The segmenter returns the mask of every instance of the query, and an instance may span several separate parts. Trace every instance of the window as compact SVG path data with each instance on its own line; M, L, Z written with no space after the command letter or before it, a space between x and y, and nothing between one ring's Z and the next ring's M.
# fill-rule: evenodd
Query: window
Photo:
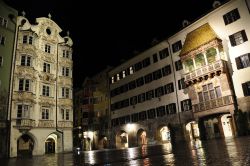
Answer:
M163 59L169 56L169 53L168 48L166 48L160 51L159 52L160 59Z
M42 95L45 96L50 96L50 87L45 85L43 85L42 91Z
M175 62L176 71L181 70L183 67L181 61L182 60L179 60Z
M171 74L171 67L172 66L168 65L162 68L162 74L163 76L167 76L167 75Z
M131 65L131 67L129 67L129 74L133 74L134 73L134 69Z
M183 77L182 79L178 80L178 86L179 90L187 88L186 87L186 85Z
M141 93L143 94L139 94L138 97L138 103L141 103L145 101L145 93Z
M176 112L176 104L174 103L170 103L172 104L166 105L166 110L167 114L175 114Z
M33 37L32 36L24 35L23 38L23 44L31 44L32 46L33 41Z
M70 76L70 68L66 67L62 67L62 75L65 76Z
M165 106L161 106L156 108L157 116L157 117L161 117L165 115Z
M222 97L222 94L221 89L218 85L218 87L214 87L212 83L208 83L210 84L203 85L202 88L202 92L198 92L199 103L200 102L211 100L213 99Z
M144 67L146 67L150 65L150 58L149 57L145 59L142 61L143 68Z
M139 62L135 64L134 67L135 72L141 70L142 68L142 62Z
M144 76L145 83L149 83L152 82L153 78L153 77L152 73L148 74Z
M147 110L148 119L153 119L157 116L156 115L154 107L153 109Z
M63 50L63 57L66 58L70 58L70 51L66 50Z
M0 17L0 25L7 28L7 25L8 21L2 17Z
M48 120L49 118L49 108L42 108L42 119Z
M138 115L138 113L133 114L131 115L132 119L132 122L137 122L139 120Z
M43 68L43 72L51 73L50 72L50 64L46 63L44 63Z
M4 57L0 56L0 67L3 66L3 58Z
M62 90L62 97L65 98L69 98L70 96L70 89L68 88L63 87Z
M21 104L19 105L17 105L17 118L29 118L29 105Z
M223 20L224 18L225 25L227 25L231 23L236 21L236 20L240 19L240 17L238 9L237 8L229 12L224 15L223 16Z
M153 54L153 61L155 64L158 60L157 53Z
M151 91L146 92L146 100L152 100L150 99L154 98L154 90L149 90Z
M0 36L0 45L4 45L5 43L5 37L1 35Z
M165 94L168 94L174 92L174 87L173 83L170 83L164 86Z
M147 115L146 111L143 111L139 113L139 120L141 120L142 121L147 119Z
M64 108L61 109L61 117L62 117L62 120L70 120L70 110L69 109L64 109ZM87 113L88 114L88 113ZM87 115L88 116L88 115Z
M21 55L21 66L31 66L31 57L27 55Z
M192 104L190 99L186 99L186 100L181 101L181 110L184 111L188 111L192 109Z
M47 44L45 44L45 52L50 53L51 53L51 46Z
M137 87L139 87L143 85L144 85L144 79L145 78L141 77L137 79L136 78Z
M242 86L243 92L245 97L246 96L250 96L250 81L243 83Z
M176 43L172 44L172 48L173 52L174 53L180 50L181 50L182 46L181 40L177 41Z
M126 76L126 71L124 71L126 70L122 71L122 78L125 78Z
M19 79L19 86L18 90L21 91L30 91L30 80L26 79Z
M130 105L134 105L137 104L137 96L134 96L130 98Z
M155 97L159 97L163 95L164 95L164 87L162 86L155 89Z
M246 54L240 56L235 59L236 61L236 63L237 69L241 69L246 68L250 66L250 53Z
M230 42L233 47L241 44L245 42L246 41L248 41L248 39L246 35L245 30L241 30L243 31L240 31L229 36Z
M158 79L162 78L162 74L161 69L158 70L153 72L153 78L154 80L158 80Z
M131 81L130 83L129 81L129 87L130 91L131 89L135 89L136 87L136 82L135 81Z

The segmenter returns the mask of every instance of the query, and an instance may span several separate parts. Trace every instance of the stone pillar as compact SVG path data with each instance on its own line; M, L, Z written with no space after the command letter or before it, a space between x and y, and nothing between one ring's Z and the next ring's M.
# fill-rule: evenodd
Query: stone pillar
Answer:
M208 65L207 56L206 57L206 52L203 52L204 57L205 61L205 64Z
M185 133L183 132L185 132L184 128L185 130L185 125L183 124L174 124L170 126L169 125L171 137L172 144L173 143L181 141L185 141L186 140L185 137Z

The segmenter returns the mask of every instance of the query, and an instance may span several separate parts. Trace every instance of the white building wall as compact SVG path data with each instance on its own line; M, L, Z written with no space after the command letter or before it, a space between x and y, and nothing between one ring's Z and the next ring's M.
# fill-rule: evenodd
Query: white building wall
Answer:
M35 155L40 155L45 154L45 140L52 137L55 141L56 147L55 152L58 153L66 151L72 151L72 146L73 142L72 138L73 116L72 87L73 87L72 80L72 73L71 73L73 65L72 58L72 49L71 47L73 43L69 36L62 37L58 34L62 31L55 22L48 18L37 18L37 25L31 25L25 17L20 16L18 19L18 25L20 25L18 36L18 44L16 58L16 62L12 95L11 128L11 143L10 156L14 158L17 154L17 141L24 133L31 137L35 144L32 154ZM28 104L30 113L28 119L34 120L34 124L17 124L17 104ZM30 91L19 91L19 78L31 79L31 84ZM27 66L21 66L21 55L25 53L31 55L32 59L31 63L31 67ZM33 45L23 44L23 34L32 34L33 38ZM42 108L44 107L49 108L49 119L42 119ZM69 98L63 98L61 87L66 87L70 89ZM43 85L47 85L50 87L49 96L43 96L42 93ZM69 67L69 76L62 76L62 71L59 70L62 66ZM46 62L50 64L50 73L43 72L43 63ZM64 113L64 120L62 117L61 108L69 109L69 120L66 119L66 110ZM51 44L51 53L46 53L44 48L46 43ZM69 58L63 57L62 52L64 49L70 52ZM51 28L51 35L46 34L46 29ZM26 20L26 23L21 27L21 20ZM56 73L57 69L58 64L58 74ZM63 144L62 141L62 137L64 137ZM22 117L21 120L27 118ZM56 89L58 93L56 94Z

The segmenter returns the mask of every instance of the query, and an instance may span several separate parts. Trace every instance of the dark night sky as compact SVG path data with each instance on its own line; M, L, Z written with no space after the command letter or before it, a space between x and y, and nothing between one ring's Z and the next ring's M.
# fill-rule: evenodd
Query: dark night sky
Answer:
M5 0L6 3L18 10L20 16L22 11L26 11L26 16L33 24L36 17L47 17L50 12L53 20L63 29L62 36L69 30L74 43L73 49L74 49L73 57L74 65L73 71L74 83L74 87L80 87L85 77L93 75L104 69L108 65L115 66L119 64L122 59L126 60L132 57L134 51L142 51L150 47L150 43L154 38L161 40L179 31L182 25L182 20L186 19L191 22L199 17L211 9L214 0L188 0L160 1L137 3L128 0L124 1L108 2L86 1L77 0L74 1L64 0ZM221 0L222 3L227 0Z

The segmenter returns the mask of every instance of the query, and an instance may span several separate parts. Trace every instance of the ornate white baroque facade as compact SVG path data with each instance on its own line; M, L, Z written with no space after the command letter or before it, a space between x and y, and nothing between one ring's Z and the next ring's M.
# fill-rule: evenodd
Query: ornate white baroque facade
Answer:
M62 37L59 34L62 30L51 18L50 14L48 18L42 17L36 19L36 24L32 25L24 16L19 16L17 22L17 30L15 60L13 77L13 81L11 107L11 112L10 116L11 120L10 151L10 157L13 157L26 154L31 155L42 155L46 153L56 153L72 151L72 137L73 115L72 90L73 86L72 81L72 47L73 43L69 35Z

